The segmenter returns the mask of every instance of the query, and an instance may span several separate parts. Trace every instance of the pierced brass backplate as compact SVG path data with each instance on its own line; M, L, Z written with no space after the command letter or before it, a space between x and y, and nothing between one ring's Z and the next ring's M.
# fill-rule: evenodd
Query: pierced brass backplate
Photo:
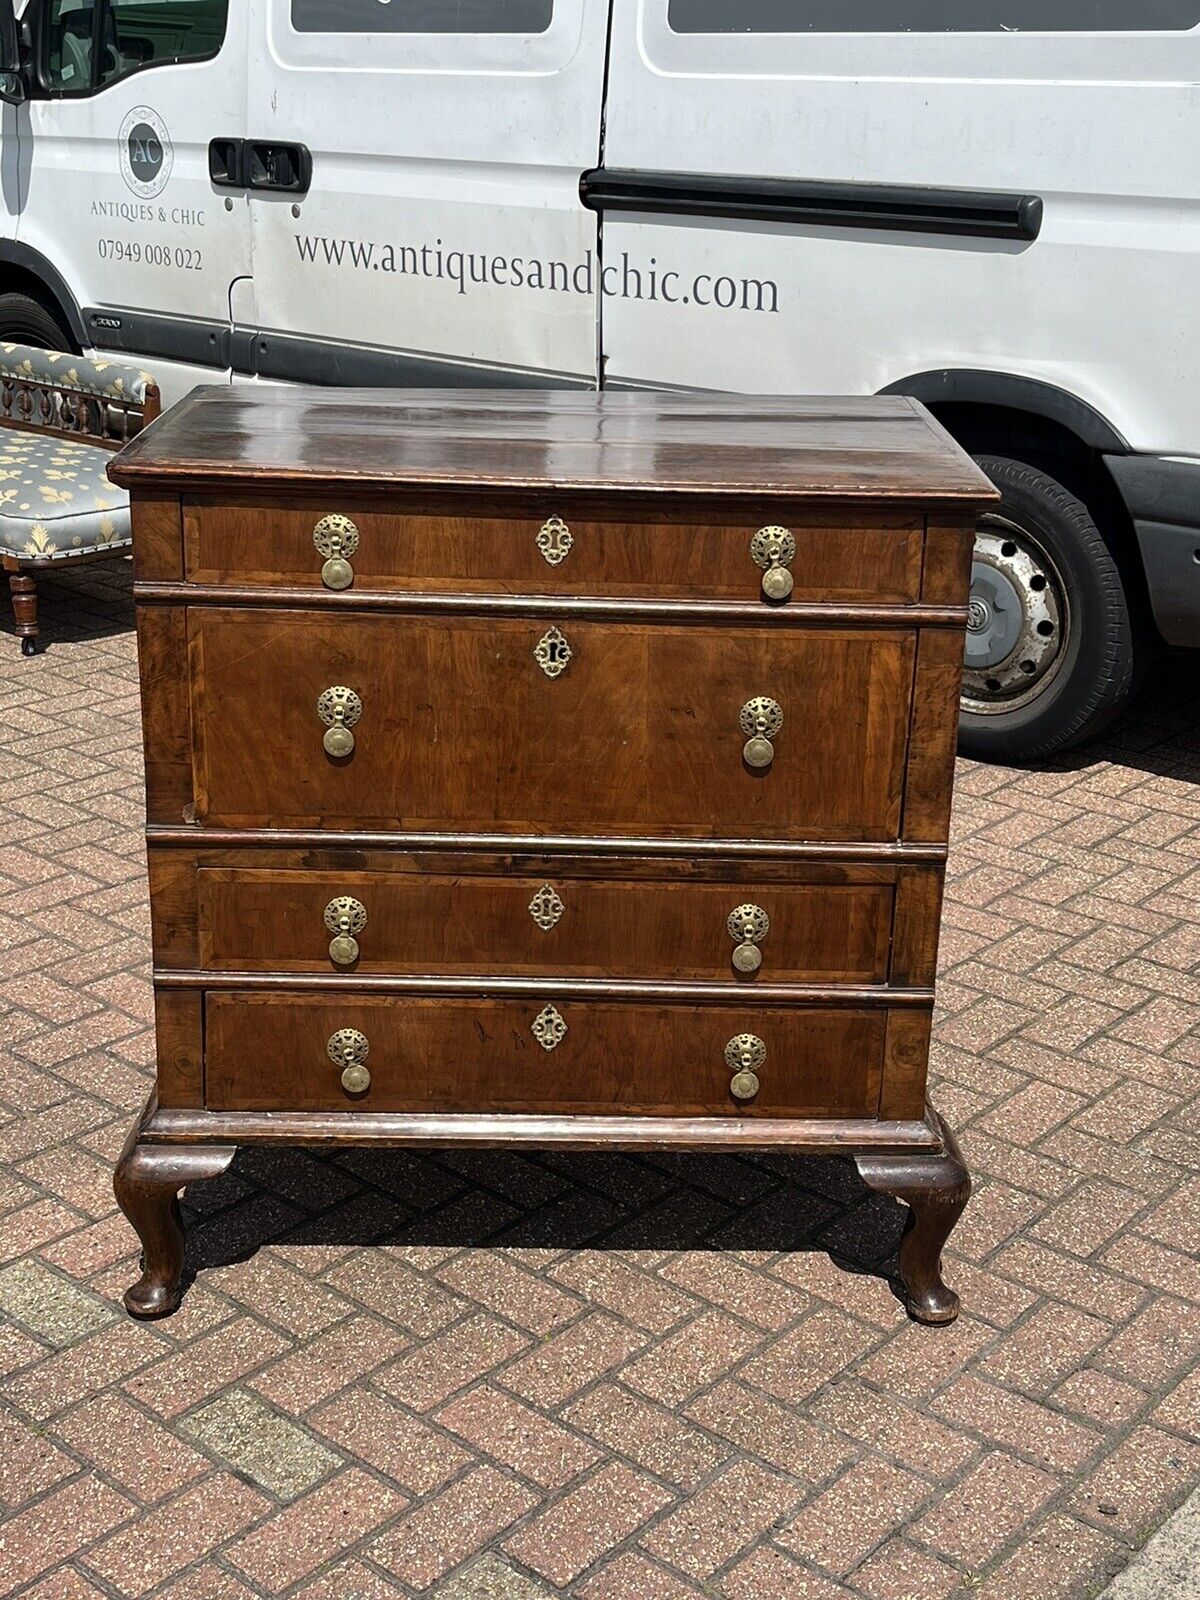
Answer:
M349 965L357 960L360 952L357 937L365 928L367 920L366 909L361 902L351 896L341 896L329 901L324 912L325 927L334 935L329 946L330 959L337 965Z
M767 1051L762 1039L750 1033L743 1033L735 1036L727 1042L724 1052L725 1062L733 1073L730 1084L730 1091L735 1099L748 1100L756 1097L760 1087L759 1072L765 1062Z
M358 1030L351 1028L342 1028L332 1034L327 1043L327 1053L334 1065L342 1068L341 1079L343 1088L350 1094L362 1094L370 1087L371 1077L365 1064L369 1051L369 1042L366 1036Z
M735 969L744 974L756 973L762 963L762 954L758 947L769 931L770 923L767 913L759 906L747 903L736 907L727 917L727 931L735 943L732 959Z
M773 740L781 730L783 723L783 711L779 704L768 697L759 696L748 701L742 708L739 719L742 732L748 736L742 752L746 763L753 768L763 768L771 765L775 755Z
M353 585L354 573L349 558L357 551L360 533L351 518L338 514L330 514L320 519L314 528L313 542L317 552L325 558L321 571L322 582L330 589L341 590Z
M320 695L317 702L317 715L327 730L322 741L326 752L333 757L345 757L352 752L355 742L351 729L360 721L363 708L361 699L356 692L344 686L330 686Z
M556 515L550 517L543 525L537 536L537 546L546 562L553 567L557 567L566 559L574 542L568 527L561 518Z
M552 627L538 642L533 652L539 666L548 678L555 679L566 670L574 654L566 638L557 627Z
M751 557L764 572L761 588L768 599L779 601L786 600L792 593L794 582L790 569L796 553L796 541L790 530L774 524L757 530L751 541Z
M528 909L537 926L544 931L549 931L557 924L564 912L565 905L553 887L548 883L541 886L529 904Z
M567 1026L561 1015L552 1004L547 1004L533 1021L530 1029L538 1043L547 1051L551 1051L559 1045L567 1032Z

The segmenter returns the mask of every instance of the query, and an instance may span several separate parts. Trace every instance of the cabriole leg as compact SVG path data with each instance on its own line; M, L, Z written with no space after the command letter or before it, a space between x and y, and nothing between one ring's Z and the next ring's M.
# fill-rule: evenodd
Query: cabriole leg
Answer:
M184 1248L184 1238L179 1205L179 1193L186 1184L220 1175L231 1163L237 1147L224 1145L180 1145L139 1143L140 1126L135 1125L126 1143L114 1175L114 1190L119 1206L139 1236L143 1255L143 1275L124 1295L124 1306L132 1316L144 1319L164 1316L175 1310L180 1303Z
M865 1154L855 1157L860 1175L869 1188L890 1194L908 1204L909 1211L899 1257L899 1270L911 1315L920 1322L934 1324L952 1323L959 1313L959 1296L942 1281L940 1254L970 1197L971 1181L955 1139L946 1124L934 1114L944 1143L944 1151L888 1155Z

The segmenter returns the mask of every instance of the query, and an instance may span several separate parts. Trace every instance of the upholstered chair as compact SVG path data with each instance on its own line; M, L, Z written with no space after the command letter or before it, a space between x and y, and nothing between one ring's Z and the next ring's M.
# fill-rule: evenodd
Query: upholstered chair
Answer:
M16 627L24 656L36 654L38 630L36 574L59 563L121 556L132 543L127 493L110 483L105 472L111 455L160 412L159 390L148 373L125 363L6 343L0 345L0 564L8 574Z

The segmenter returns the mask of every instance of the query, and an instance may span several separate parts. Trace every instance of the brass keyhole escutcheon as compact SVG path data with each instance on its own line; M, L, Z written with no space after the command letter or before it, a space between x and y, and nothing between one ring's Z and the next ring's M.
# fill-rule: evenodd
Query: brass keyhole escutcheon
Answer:
M763 569L762 589L765 596L772 601L785 601L793 592L794 582L790 568L796 553L796 540L788 528L771 525L757 531L751 541L751 555L756 564Z
M528 907L528 911L539 928L544 932L548 932L555 927L566 909L563 901L551 884L544 882L535 894Z
M340 896L330 901L324 910L324 922L327 929L334 935L329 944L330 959L337 965L351 965L358 959L360 951L357 936L365 928L367 920L366 909L361 902L351 896Z
M742 708L739 719L741 731L748 736L742 752L747 765L756 770L771 766L775 756L773 741L783 726L783 711L777 702L767 697L758 696L748 701Z
M557 679L568 667L573 657L573 652L565 636L556 626L551 628L538 640L533 653L538 665L545 675L552 680Z
M313 542L318 553L324 557L321 573L322 582L329 589L342 590L352 585L355 576L350 561L359 544L359 531L354 522L344 515L330 514L321 518L314 527Z
M352 730L361 718L363 708L361 699L355 691L344 686L330 686L320 695L317 702L317 715L326 728L323 740L324 749L331 757L342 758L353 752L355 741Z
M531 1030L535 1039L548 1052L553 1051L562 1041L568 1031L566 1022L553 1004L547 1003L531 1023Z
M727 930L735 945L732 957L733 966L738 972L749 975L758 971L762 963L762 953L758 947L769 931L770 923L767 913L759 906L752 904L744 904L735 908L727 918Z
M327 1054L335 1066L341 1068L341 1083L347 1094L360 1095L370 1089L371 1075L365 1064L369 1051L369 1042L366 1036L357 1029L344 1028L333 1032L327 1043Z
M744 1101L752 1099L758 1094L760 1087L759 1073L766 1059L766 1047L762 1039L750 1033L742 1033L731 1038L725 1046L724 1059L733 1074L730 1083L730 1093L736 1099Z
M552 515L542 526L537 536L536 542L539 550L546 562L553 567L560 565L567 557L573 545L573 538L566 523L557 515Z

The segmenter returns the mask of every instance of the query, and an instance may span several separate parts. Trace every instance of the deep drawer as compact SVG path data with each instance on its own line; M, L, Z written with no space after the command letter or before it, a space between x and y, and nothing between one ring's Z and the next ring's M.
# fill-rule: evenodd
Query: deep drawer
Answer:
M188 610L196 797L199 820L230 826L730 839L885 840L898 834L916 635L909 630L623 624L564 620L561 629L538 618L244 610L198 607ZM362 707L348 756L329 755L320 710L325 691L350 689ZM744 713L759 696L775 702L783 719L762 767L746 764Z
M321 871L202 867L197 871L201 966L208 970L316 973L557 975L599 978L764 982L881 982L886 980L894 885L886 868L847 869L866 881L752 882L646 881L619 877L438 874L421 871ZM736 939L728 927L730 915L746 905L762 913L735 919ZM348 933L358 947L357 959L349 945L330 946ZM752 969L756 950L762 966Z
M186 503L184 510L186 575L196 583L323 589L324 555L313 541L318 525L331 515L350 520L354 549L339 577L351 590L534 594L679 599L763 600L763 572L750 548L760 525L725 526L581 521L556 515L549 504L539 514L510 520L461 517L408 516L371 508L351 498L335 502L261 502L252 499ZM906 603L918 600L922 570L923 518L908 513L867 512L843 522L828 514L789 524L796 550L790 564L796 600L838 603ZM341 523L332 530L345 542L348 531ZM318 537L328 544L329 525ZM764 512L763 526L777 520Z
M557 1000L549 1014L539 999L421 999L353 994L306 994L235 992L207 995L205 1037L206 1104L211 1110L378 1111L553 1111L745 1115L870 1116L878 1109L888 1011L881 1008L853 1010L739 1006L709 1007ZM761 1041L766 1054L757 1067L758 1091L752 1100L738 1099L731 1089L735 1069L725 1057L729 1041L748 1032ZM328 1041L342 1030L355 1030L368 1041L366 1055L350 1041L370 1077L365 1091L349 1092L342 1084L344 1055L331 1060ZM547 1050L536 1034L558 1041Z

